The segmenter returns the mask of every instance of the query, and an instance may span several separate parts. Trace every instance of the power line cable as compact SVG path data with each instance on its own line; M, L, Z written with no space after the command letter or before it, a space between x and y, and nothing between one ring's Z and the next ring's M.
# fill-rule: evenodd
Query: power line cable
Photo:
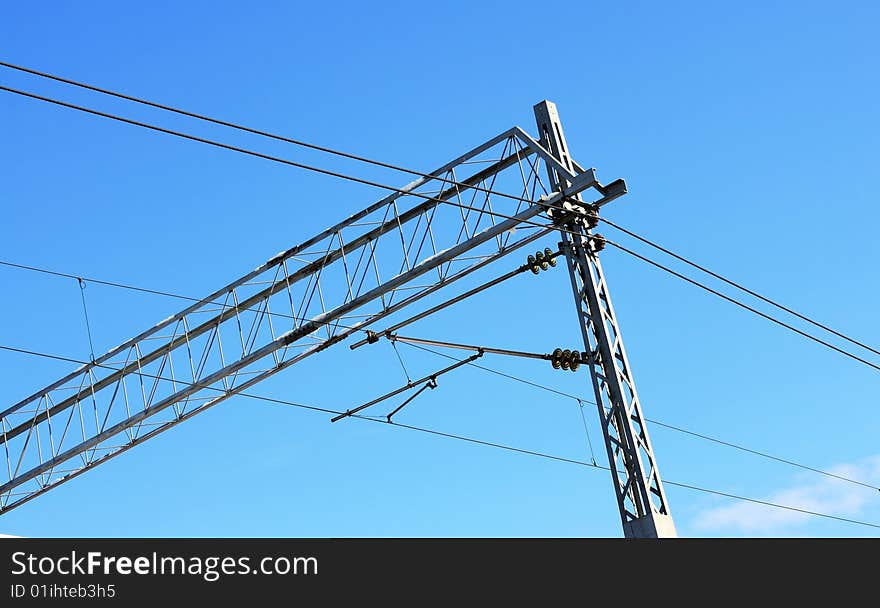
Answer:
M123 123L236 152L305 170L381 189L399 194L417 197L425 200L480 212L487 215L509 219L517 219L512 216L451 201L442 199L426 194L405 189L304 163L298 162L182 132L116 115L29 92L0 85L0 90ZM526 204L536 204L534 200L491 190L483 190L488 194L493 194ZM567 230L560 226L549 226L523 219L519 223L545 228L557 228L562 231L578 234ZM450 181L440 177L432 176L437 180L470 189L480 189L465 183ZM545 207L567 212L563 206L539 202Z
M311 165L274 156L236 146L135 120L32 93L0 85L0 90L105 118L154 131L240 153L345 180L404 194L415 196L432 201L442 202L441 200L431 196L384 185L380 183Z
M175 107L53 74L6 62L0 61L0 66L118 98L226 127L338 156L422 177L442 179L434 175L340 150L273 133ZM862 342L775 301L737 282L727 278L653 241L619 225L603 217L598 217L601 221L650 246L723 282L781 310L847 341L879 355L880 351ZM474 186L472 188L499 196L509 197L525 202L527 199ZM458 182L450 182L460 186L465 184Z
M104 280L67 273L44 268L21 264L0 260L0 266L5 266L13 268L55 276L117 288L195 302L200 302L220 304L220 300L207 301L203 298L198 298L171 292L141 287L127 283ZM297 316L280 312L265 310L259 308L249 307L243 309L251 312L298 321L311 320L307 317ZM318 323L328 325L335 324L335 321L320 322ZM349 326L339 325L344 328L353 329Z
M721 445L808 471L875 490L880 491L880 487L857 480L809 466L735 443L693 431L655 419L646 417L646 422ZM501 372L492 368L472 362L471 366L535 388L571 399L579 403L597 404L593 401L535 382ZM418 344L404 343L409 346L442 357L456 361L463 361L457 357Z
M112 287L131 290L174 298L197 302L201 302L204 299L192 297L170 292L151 289L137 286L130 284L116 282L77 275L34 266L15 263L3 260L0 260L0 265L44 274L73 279L78 281L81 279L85 281Z
M434 179L450 185L462 187L516 201L531 202L527 199L476 185L471 185L442 177L436 174L426 173L342 151L262 131L159 104L84 84L34 72L60 81L161 109L247 132L370 164L426 178ZM9 87L0 86L1 90L54 104L137 126L251 155L291 165L300 168L330 175L334 173L316 167L286 160L192 135L111 114ZM27 69L0 62L0 66L11 67L28 71ZM377 184L367 184L379 187Z
M95 110L0 85L1 90L129 124L226 149L338 178L417 197L427 200L473 210L474 207L440 199L424 194L406 191L377 182L281 158L203 138ZM670 273L677 277L701 288L813 341L880 371L879 366L819 338L807 333L722 293L715 290L613 242L606 241L617 248ZM521 223L544 228L557 228L561 231L576 235L580 234L560 227L547 225L520 219ZM512 216L488 210L480 210L484 213L508 219L516 219ZM518 199L527 202L534 203L525 199Z
M678 432L745 452L751 454L815 473L875 490L880 491L880 488L854 479L819 469L738 444L700 433L655 419L645 417L647 422ZM572 399L579 404L587 403L593 405L597 404L593 401L555 389L551 387L515 376L471 361L466 364L483 371L554 394ZM79 364L85 364L82 360L4 345L0 345L0 349L18 353L52 359ZM409 346L458 362L467 361L427 347L409 343ZM172 379L143 373L145 377L168 380ZM98 364L98 366L112 370L116 367ZM211 387L204 387L210 390L224 390ZM335 411L325 410L329 413L340 413ZM186 385L186 381L176 380L180 382ZM237 393L246 396L250 396L245 393ZM590 441L590 447L592 453L592 446Z
M870 488L880 490L880 488L855 480L843 477L805 465L743 446L685 429L654 419L646 418L648 422L746 452L830 477L833 477ZM475 363L470 363L474 367L496 375L577 401L582 401L595 405L595 403L575 395L496 370L486 366ZM86 278L91 282L108 286L193 301L201 301L201 299L170 292L144 288L128 284L93 278ZM0 264L15 268L78 280L80 276L33 266L14 263L0 260ZM438 351L416 345L410 344L413 348L417 348L455 360L459 359ZM308 320L304 317L294 317L282 313L272 312L266 313L302 320ZM344 329L353 329L350 325L338 324ZM694 283L703 288L703 284ZM10 348L6 350L16 350Z
M436 179L518 201L532 203L529 199L448 180L439 177L326 147L273 134L142 99L5 62L0 62L2 66L47 78L184 115L229 127L373 164L413 174ZM1 90L133 125L265 159L355 182L460 207L471 207L413 192L408 192L376 182L265 154L110 114L8 87L0 86ZM864 349L880 355L879 350L760 294L707 268L689 260L654 242L601 217L600 220L657 249L775 307ZM832 345L761 313L750 307L740 305L797 333L879 370L880 366L875 365ZM512 217L494 212L485 212L491 215L512 219ZM546 205L550 208L564 210L561 206ZM532 222L522 221L527 224L538 225ZM738 302L721 295L733 303Z
M327 175L422 198L475 211L473 207L439 199L421 193L409 192L383 184L343 174L229 145L121 117L76 105L3 86L0 86L1 90L62 106L160 132L239 152ZM611 241L606 242L630 254L737 305L831 349L880 371L880 367L831 344L772 317L689 278L648 259ZM560 226L552 226L527 220L520 220L525 224L543 228L556 228L560 231L579 236L580 234ZM513 220L513 216L487 210L479 210L486 214ZM154 290L135 288L142 292L161 293ZM508 195L516 200L533 203L533 201ZM7 263L6 265L28 268L22 265Z
M880 355L880 350L852 337L832 328L772 299L765 296L749 288L738 282L732 280L671 250L612 221L600 216L600 221L680 261L725 283L808 323L875 354Z
M454 434L429 428L395 422L380 418L349 413L351 417L395 427L404 428L415 431L484 446L600 470L611 471L610 467L547 453L479 439L463 435ZM766 506L873 528L880 528L880 524L809 510L764 500L752 498L690 484L668 480L663 481L668 485ZM233 394L254 399L329 414L344 415L346 412L243 392L238 392ZM24 349L5 346L0 346L1 349L87 365L86 361ZM207 386L203 388L223 393L228 390ZM146 376L172 381L172 379L144 374ZM99 364L102 368L117 369L110 366ZM176 381L182 384L194 384L180 380Z
M615 242L605 239L606 244L610 245L636 258L670 274L684 281L700 288L720 298L738 306L810 340L826 347L836 352L866 365L880 372L880 366L822 339L810 334L774 317L693 279L682 274L660 263L646 257Z
M333 148L273 133L175 107L53 74L6 62L0 61L0 66L140 104L256 135L381 167L422 177L442 179L434 175ZM879 355L879 350L792 309L685 257L604 217L599 217L601 221L648 245L725 283L781 310L853 344ZM474 189L500 196L510 197L524 201L525 199L479 187L473 185ZM459 186L466 185L459 182L449 182Z
M437 179L456 186L468 186L464 183L444 179L436 175L419 171L345 151L281 135L216 118L104 88L15 64L0 61L0 66L85 89L132 102L222 126L333 155L421 177ZM490 194L515 199L519 197L476 186L467 187Z

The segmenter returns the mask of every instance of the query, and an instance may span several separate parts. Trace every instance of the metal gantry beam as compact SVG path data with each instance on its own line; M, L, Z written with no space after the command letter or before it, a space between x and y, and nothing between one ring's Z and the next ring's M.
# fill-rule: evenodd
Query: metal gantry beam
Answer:
M588 358L590 372L616 496L625 536L629 538L675 537L676 533L646 425L598 253L602 245L601 236L591 234L588 214L575 212L568 214L556 214L562 240L561 247L566 256L581 331ZM548 165L548 175L552 188L562 191L580 168L571 158L557 110L553 103L545 101L536 105L534 109L542 146L557 158L562 166ZM576 211L597 212L587 207L580 196L576 195L565 202ZM625 186L618 184L615 189L625 191Z
M0 513L6 512L83 473L281 371L554 231L531 220L590 187L598 193L600 205L621 193L596 182L594 170L571 169L516 126L295 247L278 254L245 275L22 400L0 409L0 443L6 466L0 474ZM554 191L540 176L545 171L566 173L565 191ZM516 194L527 200L518 202L492 195L487 189Z

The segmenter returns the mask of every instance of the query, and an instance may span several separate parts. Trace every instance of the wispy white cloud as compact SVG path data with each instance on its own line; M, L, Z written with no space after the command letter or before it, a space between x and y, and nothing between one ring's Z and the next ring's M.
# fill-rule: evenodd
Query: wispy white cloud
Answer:
M800 482L760 498L765 501L836 516L853 518L862 514L869 505L877 503L877 491L841 480L828 477L818 478L813 474L801 478ZM692 524L696 531L711 534L779 535L791 532L813 520L813 515L747 502L738 503L709 508L699 513ZM873 484L880 484L880 454L849 464L841 464L828 469L830 473Z

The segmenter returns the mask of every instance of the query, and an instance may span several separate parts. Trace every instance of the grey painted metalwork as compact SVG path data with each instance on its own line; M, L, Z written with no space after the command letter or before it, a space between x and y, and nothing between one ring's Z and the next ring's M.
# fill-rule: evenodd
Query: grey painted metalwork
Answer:
M575 212L566 215L556 214L556 219L562 228L562 249L565 253L600 418L613 482L625 536L629 538L675 537L676 533L636 389L598 254L602 241L591 233L585 212L589 210L579 194L568 198L565 205ZM550 184L555 189L562 190L582 170L571 158L555 105L545 100L534 107L542 146L558 159L559 163L547 165ZM625 185L616 181L614 193L625 193Z
M587 189L597 191L600 205L621 193L596 182L594 171L564 164L519 128L512 128L293 248L276 255L252 271L20 401L0 409L0 443L6 466L0 473L0 513L6 512L134 447L275 374L315 354L555 231L531 220ZM544 170L565 173L565 190L555 192L540 177ZM517 194L531 203L495 196L481 188Z

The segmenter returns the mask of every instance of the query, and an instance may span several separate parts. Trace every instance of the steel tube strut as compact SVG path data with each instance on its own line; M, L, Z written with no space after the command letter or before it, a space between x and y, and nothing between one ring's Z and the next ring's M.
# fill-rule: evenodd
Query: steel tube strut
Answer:
M450 299L393 325L380 332L368 333L368 337L351 344L349 349L354 350L366 344L374 342L380 334L387 336L399 329L431 315L497 285L530 269L530 264L524 264L519 267ZM554 259L560 254L554 251L549 259Z

